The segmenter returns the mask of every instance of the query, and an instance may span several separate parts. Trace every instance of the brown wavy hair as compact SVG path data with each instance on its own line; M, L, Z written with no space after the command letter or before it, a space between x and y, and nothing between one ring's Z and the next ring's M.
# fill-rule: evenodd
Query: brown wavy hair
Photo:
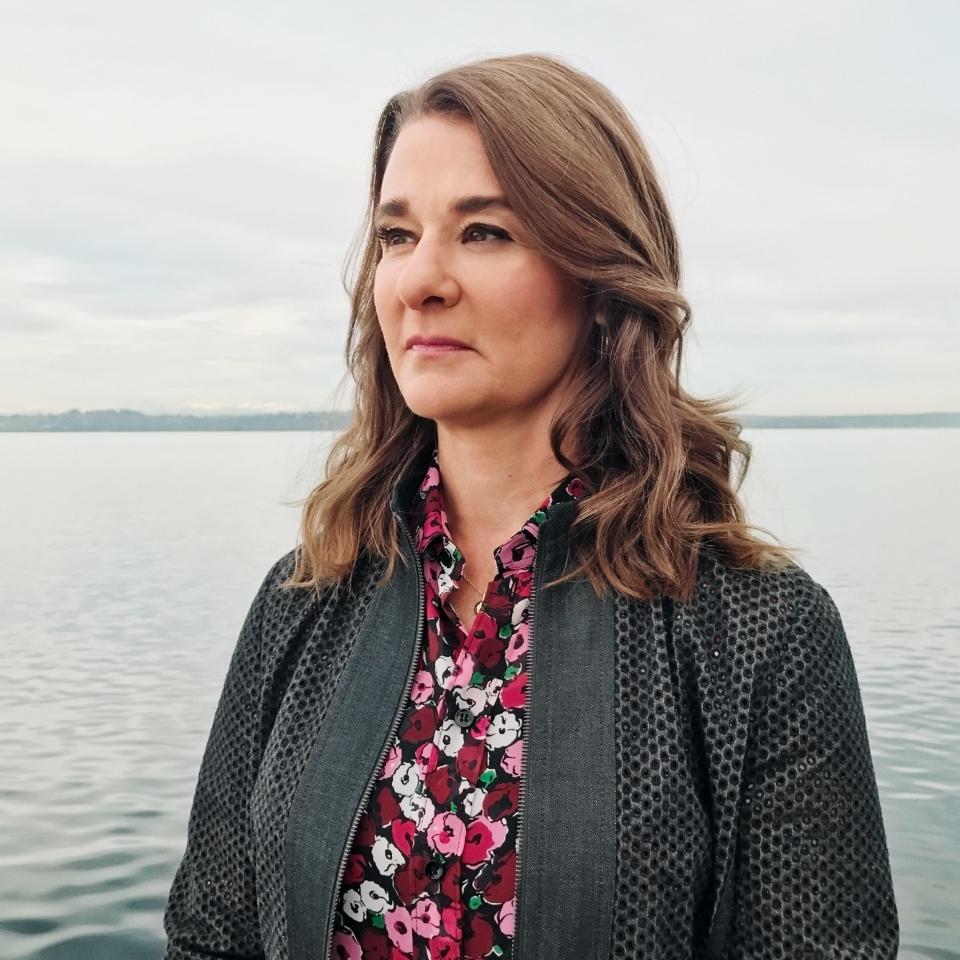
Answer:
M362 553L387 559L385 581L402 555L389 499L392 487L435 440L435 423L410 411L393 376L374 306L374 276L381 252L372 221L392 147L404 123L428 114L470 119L476 126L503 193L540 250L578 282L592 330L580 378L551 423L550 442L557 461L585 480L589 493L580 500L569 533L577 563L554 584L585 575L599 595L609 587L642 600L660 593L685 601L692 599L701 552L711 552L733 567L770 570L790 566L795 549L755 538L747 521L737 494L748 469L752 449L732 415L734 395L694 398L680 384L682 341L693 311L680 291L680 258L676 232L645 143L622 103L600 82L551 56L531 53L482 59L456 66L390 98L383 109L376 129L368 207L363 227L352 245L342 280L352 301L345 356L355 387L352 421L327 450L325 477L303 500L296 566L283 587L320 587L350 575ZM732 477L734 456L741 458L736 477Z

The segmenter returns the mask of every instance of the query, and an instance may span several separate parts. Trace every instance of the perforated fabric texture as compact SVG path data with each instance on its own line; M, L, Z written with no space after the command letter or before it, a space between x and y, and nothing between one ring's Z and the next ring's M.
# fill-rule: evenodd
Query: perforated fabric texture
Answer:
M602 931L611 957L634 960L777 958L896 958L899 932L885 837L856 673L839 612L829 594L798 566L780 573L737 572L706 559L693 602L663 606L616 596L617 858L613 931ZM251 605L233 653L202 761L189 820L186 849L173 882L164 917L168 960L208 958L288 960L282 849L293 792L385 565L362 560L351 583L327 590L319 600L307 592L281 593L276 587L293 569L293 550L273 564Z
M280 592L277 586L293 572L293 549L271 566L250 606L233 653L202 760L189 820L186 850L173 882L163 920L168 939L165 960L193 960L201 957L288 958L283 897L283 843L292 796L313 740L302 719L316 706L321 721L386 562L361 560L352 579L325 591L319 599L305 591ZM254 790L258 770L267 749L271 752L274 777Z
M672 623L662 633L665 643L646 643L642 624L652 607L624 597L617 602L618 659L617 663L618 845L616 905L611 958L679 958L896 958L899 928L877 787L854 664L840 615L829 593L797 565L780 573L733 571L707 558L701 569L697 594L691 604L668 603ZM675 830L675 823L702 823L704 832ZM717 867L718 851L731 851L723 876ZM706 935L715 912L717 920L712 938Z

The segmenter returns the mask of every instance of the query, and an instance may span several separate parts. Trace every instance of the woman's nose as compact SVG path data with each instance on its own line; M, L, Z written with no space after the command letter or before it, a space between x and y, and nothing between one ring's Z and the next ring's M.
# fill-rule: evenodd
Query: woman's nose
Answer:
M409 309L420 309L432 299L438 300L448 306L457 299L459 287L452 274L445 254L439 244L421 239L412 252L407 254L397 278L396 292L399 297Z

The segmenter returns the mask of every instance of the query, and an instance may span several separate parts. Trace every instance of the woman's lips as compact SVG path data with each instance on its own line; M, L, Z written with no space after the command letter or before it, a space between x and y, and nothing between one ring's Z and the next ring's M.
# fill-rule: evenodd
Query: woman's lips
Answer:
M433 344L417 343L412 345L409 349L413 352L430 355L435 354L442 354L467 351L470 348L449 344Z

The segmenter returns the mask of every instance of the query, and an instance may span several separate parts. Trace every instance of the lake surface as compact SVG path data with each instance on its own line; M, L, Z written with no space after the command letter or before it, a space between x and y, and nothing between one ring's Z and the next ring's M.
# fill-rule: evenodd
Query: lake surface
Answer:
M158 960L163 952L162 912L182 848L198 767L232 649L252 598L271 564L296 543L299 508L295 503L315 482L330 435L318 432L0 434L0 639L3 655L0 681L0 960ZM888 837L901 922L901 958L960 958L960 586L958 580L960 429L795 430L744 430L755 452L743 493L751 520L789 545L804 547L800 561L830 592L841 612L858 671Z

